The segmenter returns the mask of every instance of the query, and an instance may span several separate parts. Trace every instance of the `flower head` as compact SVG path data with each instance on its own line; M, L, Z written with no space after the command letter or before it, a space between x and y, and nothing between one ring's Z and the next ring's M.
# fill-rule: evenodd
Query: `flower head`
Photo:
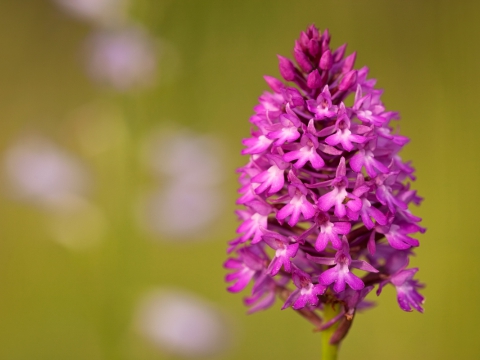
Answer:
M410 203L419 204L421 200L410 187L414 169L400 159L399 152L409 139L395 133L391 122L398 119L398 113L386 110L381 100L382 91L374 88L376 80L368 78L368 68L354 69L356 53L345 57L345 45L333 50L329 47L330 37L328 31L321 33L313 25L301 34L294 47L295 63L279 55L280 73L284 81L269 76L264 77L274 93L263 93L250 121L255 125L250 137L242 141L246 147L241 153L251 156L248 164L239 169L242 195L238 203L244 206L239 238L232 242L233 257L227 261L226 267L235 271L226 278L237 282L228 289L235 292L245 288L249 282L253 282L252 296L246 301L257 310L271 306L276 293L285 301L282 309L291 307L310 320L316 319L315 311L336 303L343 309L321 329L336 321L351 321L357 307L366 307L365 296L378 284L378 294L383 286L390 284L396 287L400 309L423 311L423 297L417 292L422 286L412 277L418 269L405 269L413 248L420 245L414 234L426 231L418 223L422 220L410 213ZM352 98L353 106L348 106L344 100ZM339 339L345 334L336 334L334 338ZM350 326L338 326L346 330Z

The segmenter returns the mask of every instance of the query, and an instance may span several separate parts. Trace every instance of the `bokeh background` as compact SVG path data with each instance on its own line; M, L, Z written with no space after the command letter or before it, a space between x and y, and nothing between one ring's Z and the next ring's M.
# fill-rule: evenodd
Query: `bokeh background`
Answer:
M414 186L426 200L414 213L424 218L427 233L421 236L413 265L421 268L418 276L426 285L426 314L402 312L397 305L393 288L385 289L376 308L356 317L353 328L341 348L340 359L480 359L479 330L480 272L477 265L480 246L476 229L480 196L478 87L480 77L478 41L480 37L479 3L472 1L427 0L423 1L343 0L252 1L188 0L1 0L0 5L0 162L0 360L48 359L131 360L142 359L319 359L320 338L310 325L291 311L280 311L280 301L269 311L247 316L240 295L227 294L223 280L226 242L234 237L237 221L234 216L236 189L235 169L247 161L239 155L257 97L267 88L261 75L278 75L276 53L289 56L298 33L311 23L330 30L334 47L347 42L349 51L358 51L357 66L367 65L385 93L383 99L388 109L401 111L401 133L413 139L401 156L413 161L418 179Z

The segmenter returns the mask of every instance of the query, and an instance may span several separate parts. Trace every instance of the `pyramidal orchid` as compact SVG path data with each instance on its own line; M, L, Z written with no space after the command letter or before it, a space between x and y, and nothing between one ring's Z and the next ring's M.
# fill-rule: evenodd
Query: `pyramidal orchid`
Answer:
M296 40L293 53L296 63L279 55L279 68L283 81L266 75L266 81L272 91L262 94L250 120L253 125L250 137L242 141L246 148L241 153L250 157L248 163L238 170L241 186L238 204L244 207L238 213L241 223L237 231L238 237L230 242L228 251L231 257L224 264L230 272L226 278L231 292L239 292L251 284L251 295L244 300L251 312L267 309L273 305L277 296L282 300L282 309L291 308L311 322L323 335L323 353L325 359L334 359L338 345L348 332L357 310L372 306L364 298L377 286L377 295L388 285L395 287L399 306L402 310L423 312L424 297L417 291L423 287L414 277L419 269L407 267L414 248L420 245L415 235L426 230L418 224L421 220L409 211L411 203L418 205L422 200L410 186L414 169L400 158L399 153L409 139L396 133L393 122L399 119L398 113L386 110L380 99L382 91L375 88L376 81L368 78L368 68L354 69L356 53L345 56L346 45L331 51L329 30L322 33L312 25Z

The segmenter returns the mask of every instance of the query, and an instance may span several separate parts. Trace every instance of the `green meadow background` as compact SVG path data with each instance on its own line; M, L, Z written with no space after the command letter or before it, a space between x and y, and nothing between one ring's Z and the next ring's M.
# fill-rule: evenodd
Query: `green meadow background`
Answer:
M80 159L92 175L91 203L103 214L102 233L77 224L76 219L62 221L63 233L99 236L98 244L79 251L52 240L47 212L10 196L6 181L1 182L0 223L0 360L117 360L183 359L165 353L141 337L135 329L135 311L139 297L151 288L183 288L218 306L232 328L231 345L215 359L320 359L320 335L291 310L280 311L279 301L271 310L246 316L241 296L227 293L223 279L226 242L234 237L237 221L234 214L237 184L235 170L247 161L240 154L242 138L248 136L250 115L259 95L267 88L261 75L278 75L276 54L290 56L295 38L311 23L330 30L334 48L347 41L349 52L358 51L357 68L366 64L385 92L383 99L388 109L401 111L401 133L412 138L401 155L417 168L415 187L426 201L412 212L422 217L428 231L422 236L412 265L420 267L418 278L427 285L423 292L426 298L425 314L405 313L397 306L394 288L387 288L378 300L374 294L369 295L379 306L358 316L340 351L340 359L480 359L479 323L480 317L479 225L480 185L480 120L479 113L480 4L473 1L299 0L295 1L145 0L131 1L130 16L169 46L160 47L158 83L152 88L121 93L94 83L85 74L82 51L86 38L94 31L92 23L69 16L56 3L45 0L0 1L0 158L23 133L38 132ZM161 127L185 128L222 139L225 180L217 187L225 206L204 239L192 242L153 238L136 225L135 209L139 196L154 182L139 159L143 139ZM87 117L87 130L77 124L78 110L93 102L117 109L108 129L95 128L95 114Z

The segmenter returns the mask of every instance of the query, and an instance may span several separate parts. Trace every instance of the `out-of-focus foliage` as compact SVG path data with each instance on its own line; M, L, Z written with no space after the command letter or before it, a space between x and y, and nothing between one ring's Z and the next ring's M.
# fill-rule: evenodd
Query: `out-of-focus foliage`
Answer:
M412 160L417 170L416 189L426 200L414 214L422 216L427 229L413 265L421 268L420 277L427 284L425 314L405 313L397 307L394 290L388 287L377 309L358 315L340 353L340 358L373 359L472 359L480 357L477 329L480 275L475 266L480 245L475 230L478 195L480 149L476 84L480 81L477 16L480 6L476 2L430 1L389 2L380 0L354 1L219 1L142 0L120 1L109 14L113 0L2 1L0 5L0 111L3 126L0 136L0 319L0 359L101 359L183 359L195 354L218 359L252 359L319 358L320 339L309 324L289 310L280 311L280 301L270 311L247 316L239 298L225 292L223 264L227 240L233 238L237 223L234 215L236 192L235 169L243 164L240 141L250 130L248 119L259 95L267 88L261 75L278 75L276 54L287 55L300 31L311 23L330 30L333 46L349 41L348 51L358 51L357 66L367 65L385 93L383 98L388 108L400 111L402 133L413 139L401 156ZM193 325L212 330L179 351L181 337L199 337L198 329L186 327L184 318L169 326L165 311L191 314ZM92 53L115 34L123 34L117 42L92 58ZM131 38L142 38L140 45L131 47ZM177 307L170 305L177 295Z

